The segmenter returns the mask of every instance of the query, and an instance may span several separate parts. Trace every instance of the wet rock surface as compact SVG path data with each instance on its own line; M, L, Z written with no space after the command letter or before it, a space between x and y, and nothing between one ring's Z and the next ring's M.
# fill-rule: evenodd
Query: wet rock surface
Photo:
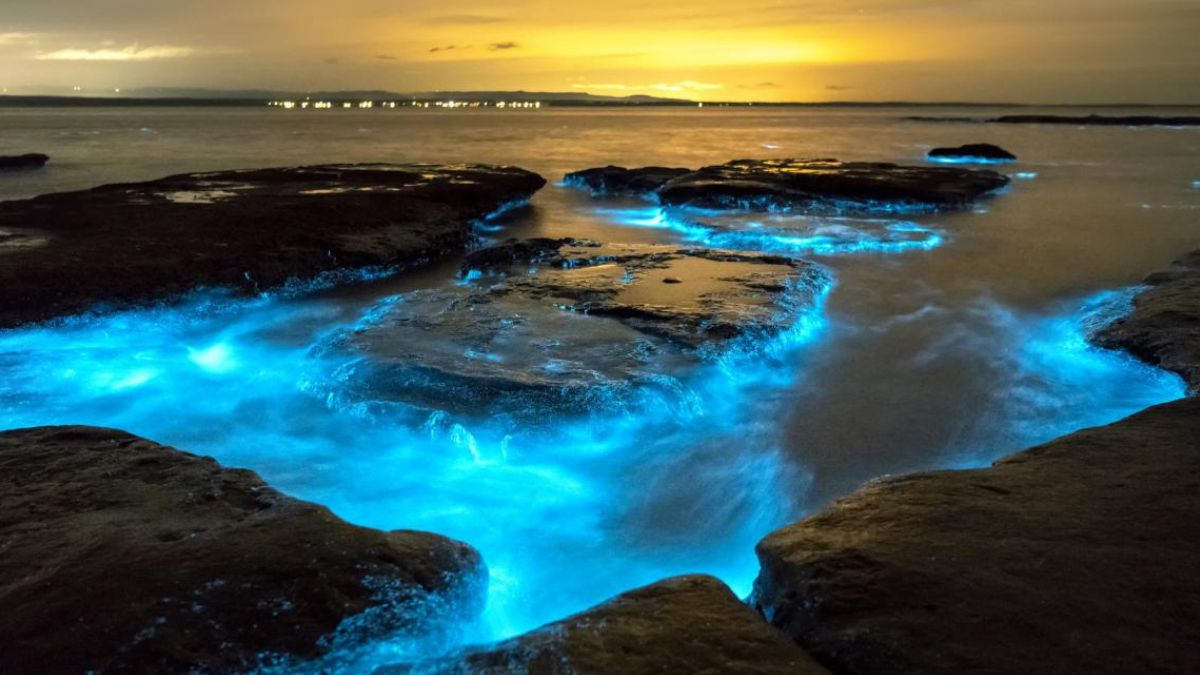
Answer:
M86 311L98 305L119 307L173 297L201 286L228 286L244 292L266 290L294 278L309 279L329 270L415 264L464 249L471 236L471 223L511 203L527 199L545 183L541 176L515 168L474 165L326 165L297 168L251 170L179 175L144 183L108 185L86 191L46 195L33 199L0 203L0 230L19 233L39 245L0 246L0 328Z
M0 589L0 672L232 672L256 666L260 655L282 652L303 658L321 652L323 636L347 631L344 620L366 611L371 620L355 627L367 639L371 630L403 630L407 604L436 593L444 599L447 614L464 621L480 610L484 570L479 555L467 545L433 534L408 531L386 532L351 526L321 506L289 498L265 485L254 472L221 468L215 461L179 451L119 431L87 427L46 427L0 433Z
M747 674L816 675L828 672L743 604L719 580L701 575L671 578L624 594L599 606L505 642L447 661L422 665L414 669L399 667L376 670L379 675L413 672L444 674L610 675L743 673Z
M1001 162L1014 161L1018 158L1010 152L998 146L990 144L968 144L956 147L943 147L935 148L928 152L927 156L932 159L953 160L972 160L977 159Z
M464 282L456 287L418 291L384 301L353 329L335 337L326 354L349 356L352 360L333 375L333 389L355 400L399 401L422 408L476 411L502 403L506 409L543 414L547 407L590 409L605 401L618 400L632 386L654 382L742 339L770 338L789 329L804 311L811 311L830 279L814 264L783 257L656 245L601 244L589 241L540 239L511 242L470 255L464 266Z
M757 546L762 568L752 600L768 618L832 671L868 675L890 673L1192 673L1200 662L1200 489L1200 400L1188 399L1149 409L1110 426L1085 430L998 461L991 469L920 474L874 482L821 513L773 533Z
M1101 330L1093 337L1093 341L1102 346L1125 350L1143 361L1180 374L1193 391L1200 390L1200 251L1195 251L1177 261L1167 270L1153 274L1145 280L1146 289L1134 297L1132 312Z
M691 168L646 167L633 169L611 165L604 167L589 169L568 174L564 179L565 184L576 187L584 187L596 193L609 195L624 194L641 196L653 192L672 179L691 173Z
M740 160L704 168L667 179L658 169L625 170L645 181L659 183L653 193L662 205L710 208L834 208L839 209L960 208L1008 184L1009 178L995 172L942 167L915 167L881 163L847 162L825 159L806 160L780 159L776 160ZM566 183L574 183L573 177L587 175L586 171L568 175ZM614 168L610 167L594 171L611 174ZM599 193L598 180L588 186Z
M20 155L6 156L0 155L0 171L21 170L41 168L49 161L50 157L47 155L39 153L30 153Z

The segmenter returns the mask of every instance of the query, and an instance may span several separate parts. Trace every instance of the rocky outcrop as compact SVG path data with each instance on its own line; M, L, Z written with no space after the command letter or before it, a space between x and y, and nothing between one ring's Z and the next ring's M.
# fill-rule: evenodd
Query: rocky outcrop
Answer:
M814 307L830 282L827 273L812 263L784 257L657 245L599 244L591 241L536 239L508 243L469 255L460 286L423 290L388 299L368 312L364 320L319 349L317 354L333 362L349 359L348 364L324 379L330 390L315 392L323 399L398 402L423 409L463 412L497 411L528 417L530 423L544 419L547 410L587 410L606 403L620 405L629 389L695 366L698 360L720 353L739 338L769 339L789 329Z
M1200 400L1188 399L1150 409L1107 427L1085 430L998 461L991 469L920 474L874 482L819 514L771 534L757 546L762 568L752 600L762 613L832 671L857 675L908 674L1194 673L1200 665L1200 473Z
M654 166L633 169L611 165L605 167L588 169L567 174L563 181L565 185L586 188L597 194L612 195L626 194L639 196L652 193L670 180L691 173L691 169L683 168L671 168Z
M484 570L479 555L467 545L432 534L407 531L384 532L349 525L323 507L283 496L250 471L225 469L211 459L194 456L119 431L85 427L46 427L0 433L0 633L0 671L15 673L104 672L240 672L258 664L260 655L280 652L302 658L319 654L328 635L350 640L405 628L411 604L437 597L454 620L467 620L481 608Z
M12 156L0 156L0 171L34 169L43 167L50 159L48 155L37 153L29 153L27 154Z
M967 162L981 160L988 162L1009 162L1017 160L1017 156L998 146L990 144L968 144L956 147L941 147L930 150L927 155L931 160L942 161Z
M1108 116L1094 114L1085 116L1033 115L1008 115L986 120L993 123L1010 124L1045 124L1068 125L1109 126L1200 126L1200 117L1190 116Z
M875 210L961 208L1008 184L1009 178L995 172L943 167L915 167L881 163L847 162L826 159L814 160L779 159L775 160L739 160L670 177L657 169L629 170L612 167L569 174L566 183L582 183L598 193L600 181L588 182L589 172L598 171L607 176L621 170L647 184L658 183L652 193L662 205L710 208L819 208Z
M724 584L708 576L684 576L663 581L627 593L594 608L500 644L469 653L459 658L415 667L391 667L378 670L376 675L395 675L412 672L446 675L460 674L499 675L505 674L552 675L646 675L666 673L685 675L732 673L751 675L821 675L828 672L738 600Z
M321 166L178 175L146 183L110 185L80 192L47 195L29 200L0 203L0 230L5 231L10 245L0 246L0 328L86 311L98 305L121 306L169 298L202 286L227 286L246 293L264 290L294 278L307 279L328 271L377 266L407 265L463 250L471 235L471 223L511 203L527 199L545 183L540 176L516 168L473 165L328 165Z
M1153 274L1145 280L1146 289L1134 297L1132 312L1099 331L1092 339L1096 343L1109 348L1126 350L1139 359L1179 374L1186 380L1193 391L1200 390L1200 251L1195 251L1177 261L1167 270Z

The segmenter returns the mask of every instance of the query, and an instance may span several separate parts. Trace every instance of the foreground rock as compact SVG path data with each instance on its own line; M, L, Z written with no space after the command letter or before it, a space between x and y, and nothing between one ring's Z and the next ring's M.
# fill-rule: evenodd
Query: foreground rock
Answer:
M1144 281L1148 288L1134 298L1134 308L1130 314L1106 327L1093 337L1094 341L1103 346L1127 351L1143 361L1180 374L1188 383L1192 391L1200 390L1200 251L1195 251L1176 262L1168 270L1151 275Z
M672 179L691 173L691 169L683 168L647 167L632 169L610 165L605 167L589 169L568 174L564 179L564 183L571 186L586 188L597 194L612 195L622 194L639 196L652 193Z
M837 209L960 208L1008 184L1009 178L995 172L943 167L915 167L876 163L781 159L777 160L739 160L671 177L658 168L626 169L611 167L568 174L564 181L569 184L582 184L599 193L605 184L658 184L652 193L663 205L711 208L833 208ZM606 176L602 181L596 175Z
M32 169L43 167L50 159L48 155L37 153L31 153L15 156L0 156L0 171Z
M662 382L665 376L694 367L697 361L736 345L744 350L789 330L816 302L830 281L825 271L811 263L783 257L671 246L600 244L591 241L537 239L510 243L470 255L464 266L464 283L452 288L422 290L384 301L352 330L336 336L318 355L350 361L327 378L330 391L317 394L357 404L366 401L400 402L423 410L476 411L497 410L536 422L550 409L592 410L609 405L621 406L633 388Z
M471 236L471 223L508 204L528 198L545 183L540 176L515 168L468 165L332 165L180 175L146 183L102 186L88 191L48 195L28 200L0 203L0 229L6 233L8 244L0 246L0 328L86 311L98 304L118 307L176 296L201 286L218 285L253 292L338 269L413 264L463 249Z
M1018 159L1015 155L998 146L990 144L970 144L956 147L941 147L933 149L926 154L931 159L941 161L967 162L981 160L989 162L1010 162Z
M375 631L403 629L407 604L437 593L464 621L480 609L483 567L477 552L465 545L433 534L405 531L383 532L348 525L321 506L289 498L268 487L251 471L224 469L211 459L194 456L119 431L84 427L48 427L0 433L0 589L0 672L227 672L256 666L260 654L283 652L305 658L320 652L320 639L345 626L343 620L368 610L371 621L354 627L367 639Z
M816 675L828 672L743 604L718 579L702 576L688 576L670 579L629 592L592 609L499 644L453 660L420 666L415 672L436 674L627 675L676 674L680 675L734 673L745 674ZM378 675L414 672L407 667L379 669Z
M999 461L990 469L921 474L875 482L819 514L771 534L758 545L762 571L755 585L754 604L830 670L858 675L891 674L1194 673L1200 662L1200 470L1200 400L1189 399L1153 408L1110 426L1082 431Z

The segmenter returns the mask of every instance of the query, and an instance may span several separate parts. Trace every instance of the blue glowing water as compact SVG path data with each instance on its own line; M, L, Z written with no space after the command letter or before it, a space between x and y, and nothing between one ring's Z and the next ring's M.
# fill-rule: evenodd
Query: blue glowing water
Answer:
M401 636L363 650L341 649L319 667L358 673L380 663L434 655L467 643L509 636L669 574L709 571L745 594L757 570L752 547L761 536L880 474L985 464L1014 450L1184 394L1180 380L1085 342L1097 318L1117 315L1128 294L1096 291L1126 287L1196 244L1193 213L1200 201L1193 184L1200 136L1188 131L1015 127L994 129L995 140L1022 156L1012 189L977 211L941 214L915 208L737 213L662 208L644 202L598 201L581 191L547 187L527 209L479 227L481 237L574 236L601 241L723 247L818 258L838 283L785 334L714 355L616 415L546 413L541 428L515 432L511 421L479 414L399 410L380 401L330 399L327 378L345 364L321 348L331 337L419 291L484 281L457 273L457 264L395 279L388 268L343 275L359 287L317 290L305 284L250 300L200 292L180 304L0 333L0 428L59 423L112 425L252 470L291 495L323 503L351 522L377 527L431 529L480 548L491 571L487 611L478 623ZM254 111L1 111L8 143L55 150L57 167L0 182L0 198L198 170L308 163L318 156L360 161L483 161L521 165L551 178L592 165L702 166L745 156L818 157L912 163L925 147L978 141L978 126L903 122L909 111L551 111L541 115L424 115L270 116Z

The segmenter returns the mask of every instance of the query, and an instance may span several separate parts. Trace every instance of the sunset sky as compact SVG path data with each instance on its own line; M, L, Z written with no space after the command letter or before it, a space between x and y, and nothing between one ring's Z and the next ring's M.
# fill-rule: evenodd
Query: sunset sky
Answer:
M1200 103L1200 3L1196 0L705 0L605 0L598 2L531 0L1 0L0 5L0 85L11 93L60 92L78 86L89 92L156 87L256 88L297 90L338 89L432 90L437 89L513 89L677 96L701 100L819 101L859 100Z

